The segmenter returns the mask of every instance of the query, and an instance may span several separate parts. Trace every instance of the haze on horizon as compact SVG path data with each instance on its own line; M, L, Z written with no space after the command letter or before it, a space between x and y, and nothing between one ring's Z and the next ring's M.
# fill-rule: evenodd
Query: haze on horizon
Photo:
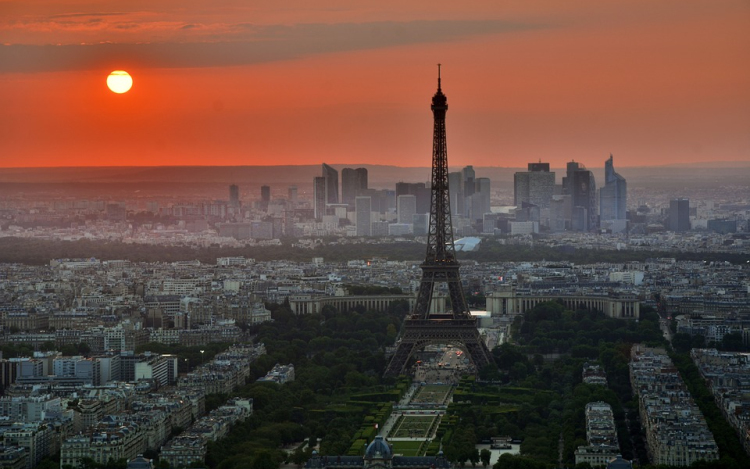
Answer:
M429 166L433 125L428 103L436 85L436 63L443 63L443 88L448 98L447 132L450 165L518 167L541 159L559 168L572 159L596 168L612 152L618 167L721 161L750 162L750 3L739 0L697 0L537 1L415 2L320 0L292 0L288 2L164 0L156 7L150 2L0 0L0 167L227 165L295 165L356 162L414 167ZM127 70L134 78L133 90L117 96L105 86L106 76L114 69Z

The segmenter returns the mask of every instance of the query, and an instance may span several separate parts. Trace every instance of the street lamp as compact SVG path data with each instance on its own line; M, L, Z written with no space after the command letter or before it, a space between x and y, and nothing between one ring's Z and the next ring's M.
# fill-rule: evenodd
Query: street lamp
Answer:
M201 366L203 363L203 359L205 350L201 349L200 351L201 355Z

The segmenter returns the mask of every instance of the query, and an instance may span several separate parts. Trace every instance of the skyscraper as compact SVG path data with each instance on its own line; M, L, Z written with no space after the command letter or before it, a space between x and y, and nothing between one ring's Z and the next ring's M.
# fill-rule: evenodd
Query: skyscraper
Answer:
M289 186L288 191L288 198L290 203L294 206L296 205L298 196L298 190L297 186Z
M475 192L475 172L472 165L470 165L463 168L462 172L462 176L464 187L464 196L468 198Z
M538 206L541 209L549 208L551 202L555 184L555 173L549 171L549 163L528 163L528 172L516 172L514 175L514 202L516 206L520 207L524 202Z
M626 180L615 171L613 165L613 157L611 154L609 158L605 163L605 184L600 191L600 219L602 222L612 220L626 220L627 185Z
M566 194L571 195L573 194L572 185L572 181L573 173L583 166L574 161L572 161L567 163L566 168L566 175L562 179L562 190L564 196Z
M450 199L450 206L452 215L459 216L464 214L464 199L463 176L461 172L450 172L448 175L448 180Z
M563 193L571 195L574 214L572 228L579 231L587 231L593 229L597 226L596 186L594 176L592 172L586 169L584 165L576 162L568 162L566 177L563 178ZM578 208L585 210L585 214Z
M260 209L265 212L268 208L270 201L270 186L264 185L262 186L261 187L261 192Z
M431 197L430 190L424 183L414 183L398 182L396 185L396 197L403 195L412 195L416 196L416 213L421 214L429 213L430 209L430 201Z
M356 232L356 236L372 236L371 225L371 198L366 196L357 196L355 199Z
M485 213L490 213L491 209L491 179L483 177L476 179L476 191L475 196L478 196L480 213L473 213L473 219L482 219Z
M478 207L477 201L474 200L473 196L476 192L476 188L475 177L476 179L475 171L470 164L462 169L461 173L462 175L463 199L463 208L462 214L466 217L471 219L476 218L473 213L473 209Z
M320 220L326 213L326 179L323 177L315 177L313 190L314 196L314 215L316 219Z
M354 207L355 197L362 194L362 191L368 189L368 172L366 168L359 168L355 169L349 168L344 168L341 173L342 179L342 198L341 202L348 205L352 208Z
M413 217L416 213L416 196L412 195L401 195L397 197L397 207L398 223L403 224L413 224Z
M237 208L239 208L239 189L237 185L233 184L229 186L229 203L230 207Z
M338 171L332 167L324 163L322 165L322 176L325 181L326 204L339 204Z
M685 198L680 198L676 199L670 200L669 220L669 231L682 232L690 230L690 225L689 214L690 210L689 205L689 199Z

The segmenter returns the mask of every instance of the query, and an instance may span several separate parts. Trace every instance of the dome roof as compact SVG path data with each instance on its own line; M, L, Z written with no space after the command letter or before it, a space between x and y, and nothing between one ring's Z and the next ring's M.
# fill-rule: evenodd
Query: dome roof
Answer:
M153 465L149 459L146 459L140 455L135 458L129 461L127 465L127 469L152 469Z
M367 446L365 453L365 459L380 458L387 459L392 457L392 451L386 440L381 436L376 436L374 440Z

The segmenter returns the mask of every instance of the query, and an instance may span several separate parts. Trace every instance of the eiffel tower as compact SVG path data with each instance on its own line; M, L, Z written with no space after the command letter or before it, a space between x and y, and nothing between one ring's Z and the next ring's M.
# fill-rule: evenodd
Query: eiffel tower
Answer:
M438 64L438 88L432 99L431 109L434 117L434 124L430 221L425 262L421 265L422 277L413 313L405 319L395 353L385 371L385 376L396 376L404 373L408 361L412 354L430 344L452 344L462 346L478 371L492 361L492 356L477 330L476 319L472 318L469 312L459 275L459 263L456 259L451 220L445 123L447 100L441 89L440 64ZM439 283L447 284L452 312L436 314L429 313L435 288Z

